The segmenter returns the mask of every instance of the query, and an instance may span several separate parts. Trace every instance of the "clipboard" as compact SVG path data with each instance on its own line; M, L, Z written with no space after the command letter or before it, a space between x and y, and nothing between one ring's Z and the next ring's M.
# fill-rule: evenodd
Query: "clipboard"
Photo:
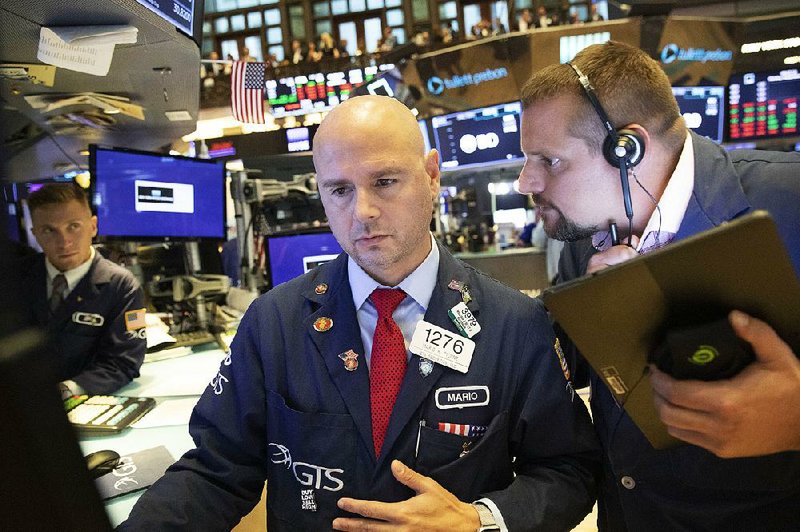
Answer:
M541 296L547 308L610 390L616 400L626 411L655 448L662 449L676 445L679 441L669 435L656 413L647 372L648 364L664 345L670 331L708 321L718 321L736 308L770 324L795 353L800 353L800 283L773 221L766 211L756 211L747 215L647 254L544 291Z

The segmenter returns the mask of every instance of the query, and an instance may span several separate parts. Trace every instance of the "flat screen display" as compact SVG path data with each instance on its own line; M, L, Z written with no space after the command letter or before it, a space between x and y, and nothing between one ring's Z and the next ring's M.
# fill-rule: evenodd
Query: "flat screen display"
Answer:
M272 287L276 286L304 274L315 267L335 258L343 251L331 232L314 232L297 234L273 235L268 237L267 248L269 262L269 275Z
M142 5L146 7L188 35L193 36L193 29L195 13L195 0L136 0Z
M224 163L192 158L129 150L90 146L90 170L94 186L94 199L98 220L98 235L103 236L141 240L225 238L225 176Z
M518 101L433 117L430 121L436 148L440 152L442 170L452 170L522 160L523 156L520 146L520 125L521 105Z
M328 111L343 101L348 99L355 88L374 79L381 70L394 67L390 64L378 66L370 66L363 68L355 68L345 71L321 72L274 79L268 79L265 83L268 101L271 107L271 114L277 118L293 115L301 115L311 113Z
M729 138L731 142L754 139L789 137L798 135L797 122L798 100L800 96L800 70L795 68L766 72L750 72L731 75L728 92L729 114Z
M717 143L722 143L723 139L724 107L724 86L697 86L695 87L673 87L672 90L687 126L700 135L707 137Z

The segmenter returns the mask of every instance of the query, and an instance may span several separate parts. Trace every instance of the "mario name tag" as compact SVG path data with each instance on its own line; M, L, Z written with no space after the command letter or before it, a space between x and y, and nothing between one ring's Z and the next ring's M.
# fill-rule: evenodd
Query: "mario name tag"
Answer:
M72 316L72 321L79 324L98 327L102 326L104 323L104 317L98 314L75 311Z
M414 354L463 373L467 373L475 347L475 342L425 321L420 321L417 325L410 344L409 349Z

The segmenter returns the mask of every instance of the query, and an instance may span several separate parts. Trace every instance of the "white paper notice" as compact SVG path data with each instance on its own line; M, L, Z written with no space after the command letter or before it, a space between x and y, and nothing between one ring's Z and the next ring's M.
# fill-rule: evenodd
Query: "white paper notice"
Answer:
M87 46L77 46L69 44L59 37L55 32L43 26L40 31L40 37L37 58L44 63L71 70L105 77L109 70L115 45L111 44L106 44Z

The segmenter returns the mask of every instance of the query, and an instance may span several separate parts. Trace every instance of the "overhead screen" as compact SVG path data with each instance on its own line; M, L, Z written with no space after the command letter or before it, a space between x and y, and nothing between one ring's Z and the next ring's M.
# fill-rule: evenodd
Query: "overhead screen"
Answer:
M800 71L796 69L785 69L766 72L750 72L731 75L728 92L728 105L729 141L772 138L791 137L798 135L797 122L798 101L800 97Z
M328 111L343 101L349 98L355 88L374 79L380 71L391 69L394 65L386 64L385 65L354 68L344 71L336 71L324 73L320 72L266 80L266 92L272 115L277 118L288 116Z
M521 105L518 101L434 117L430 119L435 145L440 154L442 170L453 170L509 162L520 161L524 158L520 148L520 125Z
M148 8L186 34L192 37L197 15L195 3L201 4L203 0L136 0L142 5ZM202 11L199 16L202 18Z
M98 220L98 235L135 240L193 239L209 238L220 239L225 238L225 172L223 163L206 160L130 150L90 146L90 170L94 187L94 199Z
M672 90L685 121L688 127L697 133L710 139L717 143L722 143L723 139L724 109L724 86L699 86L697 87L673 87Z

